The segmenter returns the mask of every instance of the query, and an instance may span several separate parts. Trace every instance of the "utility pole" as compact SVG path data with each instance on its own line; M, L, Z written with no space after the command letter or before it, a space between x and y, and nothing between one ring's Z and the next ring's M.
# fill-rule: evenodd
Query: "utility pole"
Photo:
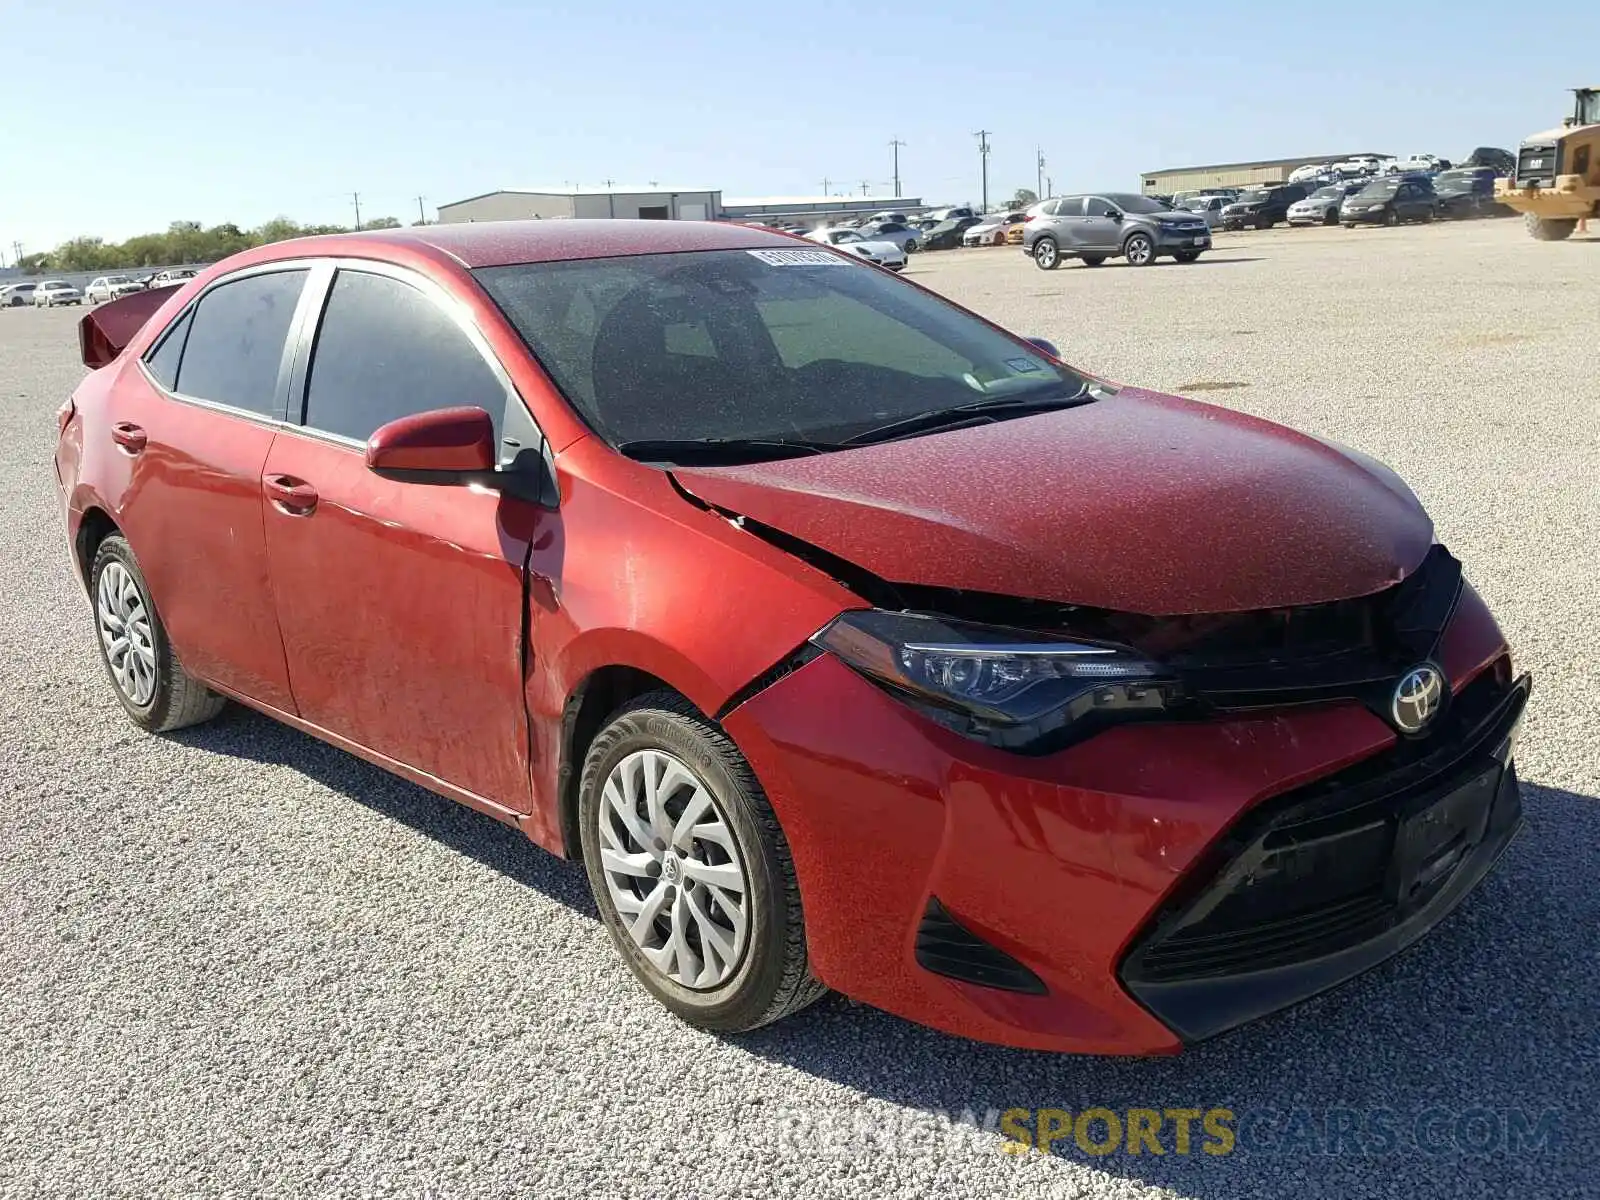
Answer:
M23 244L19 241L13 241L12 246L15 253L15 266L20 269L22 265L23 251Z
M602 181L604 186L609 190L614 186L614 180L608 178Z
M1045 179L1046 189L1046 196L1053 195L1053 180L1047 175Z
M419 195L416 199L419 207L419 224L426 224L426 219L424 205L424 197Z
M893 139L890 144L893 150L893 178L894 196L899 199L902 195L898 160L898 150L907 144L898 139Z
M864 197L870 195L870 182L864 179L861 183L861 190Z
M825 176L821 182L822 194L825 196L831 195L830 189L832 181Z
M1036 147L1037 171L1036 194L1040 200L1046 198L1043 191L1044 177L1044 172L1046 161L1041 148Z
M982 207L986 212L988 208L988 181L987 166L990 149L988 138L992 131L980 130L973 135L979 139L979 149L982 172Z
M359 202L359 192L352 192L352 198L354 203L355 213L355 230L359 231L361 228L361 222Z

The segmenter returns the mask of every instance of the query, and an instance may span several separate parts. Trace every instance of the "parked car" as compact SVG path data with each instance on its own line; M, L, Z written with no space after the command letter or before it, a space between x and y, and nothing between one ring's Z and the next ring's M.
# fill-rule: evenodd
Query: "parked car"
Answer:
M979 215L971 206L955 206L930 211L927 216L937 222L970 218L975 218Z
M1297 183L1253 188L1242 193L1234 202L1223 209L1223 227L1228 230L1238 230L1248 226L1258 229L1266 229L1286 219L1289 206L1307 197L1307 190Z
M1124 257L1131 266L1149 266L1162 256L1169 256L1182 263L1194 262L1211 244L1210 228L1202 217L1192 212L1169 210L1149 197L1119 192L1064 197L1034 206L1025 226L1024 250L1042 270L1055 270L1065 258L1078 258L1087 266L1100 266L1107 258Z
M1347 197L1340 208L1340 220L1349 229L1360 223L1395 225L1404 221L1432 221L1439 207L1433 188L1426 176L1382 176L1370 182L1360 191Z
M1023 244L1025 238L1027 215L1024 214L1023 221L1007 226L1005 237L1006 244L1019 246Z
M1208 228L1215 229L1222 224L1222 211L1231 200L1223 195L1201 195L1188 197L1177 206L1182 209L1194 213L1206 221Z
M51 307L59 305L81 305L84 295L78 288L64 280L47 280L39 283L34 290L32 300L35 307Z
M86 299L95 304L105 302L141 290L141 286L126 275L99 276L86 287L84 294Z
M1516 158L1507 150L1493 147L1477 147L1462 163L1462 167L1490 167L1495 171L1497 176L1507 176L1515 172Z
M963 233L962 242L963 246L1000 246L1006 244L1006 236L1009 229L1026 221L1026 213L1021 211L992 214L982 218Z
M881 223L890 222L903 224L908 223L910 219L906 212L895 210L886 210L872 214L868 219L870 223Z
M821 229L805 235L807 239L824 244L896 271L903 270L906 264L906 253L893 241L870 239L856 230L834 227Z
M1514 755L1528 688L1494 619L1405 483L1370 457L1223 407L1096 382L1057 354L882 272L843 268L790 238L730 224L604 221L578 238L566 222L449 224L276 243L211 266L181 306L147 292L90 311L80 345L90 372L60 409L54 464L65 536L110 692L136 728L165 732L214 718L229 698L509 824L552 852L583 860L600 922L640 986L689 1023L726 1034L780 1020L832 990L954 1034L1049 1052L1164 1054L1328 990L1420 939L1476 889L1523 822Z
M1509 215L1511 210L1495 200L1494 186L1497 175L1493 166L1448 169L1434 177L1432 181L1437 200L1437 214L1442 217L1460 219L1493 215Z
M12 284L0 288L0 306L7 307L19 307L31 304L37 284L31 281Z
M921 232L903 221L872 221L860 227L859 232L869 240L894 242L905 253L912 253L917 250Z
M1338 225L1340 207L1346 197L1361 191L1366 185L1366 181L1354 181L1322 186L1305 198L1290 205L1286 213L1286 220L1289 225Z
M980 218L972 215L938 222L930 229L922 233L918 247L923 250L940 250L960 248L966 230L980 223Z
M144 286L150 289L180 285L186 283L197 275L196 270L191 268L175 268L161 271L149 277Z

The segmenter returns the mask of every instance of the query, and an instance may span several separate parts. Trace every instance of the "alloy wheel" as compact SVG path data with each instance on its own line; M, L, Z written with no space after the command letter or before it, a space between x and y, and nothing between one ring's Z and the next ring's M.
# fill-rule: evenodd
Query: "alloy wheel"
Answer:
M683 987L700 990L720 987L737 972L748 941L750 888L732 830L705 783L682 760L662 750L646 749L627 754L612 770L604 783L598 815L601 870L616 914L649 963L666 978Z
M1057 248L1052 239L1039 239L1035 247L1034 255L1037 265L1045 269L1050 269L1054 267L1057 261Z
M1149 240L1142 235L1136 235L1129 239L1126 248L1126 256L1130 264L1137 266L1147 265L1151 260L1153 253L1153 247Z
M111 561L106 564L99 577L96 605L97 622L108 665L118 688L132 705L142 707L150 703L156 689L156 658L149 610L131 573L119 562Z

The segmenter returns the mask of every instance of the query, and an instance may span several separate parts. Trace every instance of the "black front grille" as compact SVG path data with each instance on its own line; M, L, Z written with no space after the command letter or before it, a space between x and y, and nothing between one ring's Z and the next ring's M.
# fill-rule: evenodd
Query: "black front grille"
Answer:
M1304 962L1357 945L1402 921L1446 885L1452 871L1486 832L1482 824L1470 828L1458 848L1442 836L1436 869L1425 872L1402 851L1413 844L1402 832L1406 818L1444 805L1459 813L1494 811L1497 824L1515 817L1499 810L1508 740L1526 702L1526 684L1511 684L1488 671L1463 690L1443 719L1448 726L1427 743L1402 743L1387 754L1264 805L1248 814L1219 844L1193 877L1196 882L1158 915L1123 962L1123 979L1137 996L1141 985L1242 974Z
M1524 145L1519 152L1515 182L1520 187L1535 185L1542 187L1551 187L1560 171L1560 146L1556 143Z

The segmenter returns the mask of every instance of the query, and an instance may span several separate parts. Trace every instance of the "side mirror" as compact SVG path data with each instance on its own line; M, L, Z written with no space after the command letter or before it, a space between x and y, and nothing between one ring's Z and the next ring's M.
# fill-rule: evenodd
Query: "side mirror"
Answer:
M1038 349L1054 360L1061 361L1061 356L1059 351L1053 343L1041 337L1030 336L1023 339Z
M496 465L496 447L493 423L489 413L478 407L458 407L433 410L397 419L380 427L369 438L365 453L366 467L381 475L409 482L440 484L465 483L494 472Z
M1123 218L1123 214L1117 210L1113 210L1106 215L1114 222L1121 222Z

